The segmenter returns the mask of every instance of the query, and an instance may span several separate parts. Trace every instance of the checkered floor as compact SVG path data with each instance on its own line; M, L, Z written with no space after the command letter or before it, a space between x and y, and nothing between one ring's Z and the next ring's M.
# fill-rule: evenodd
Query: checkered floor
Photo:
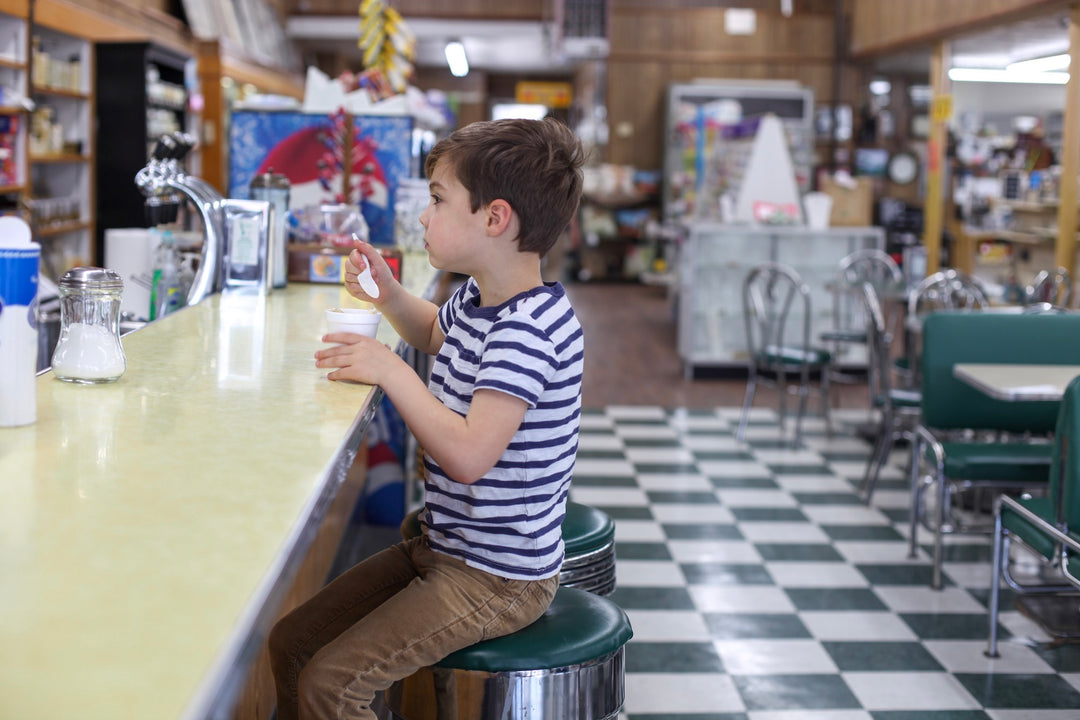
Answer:
M584 414L572 499L604 509L616 520L617 588L612 597L629 615L636 633L627 648L625 720L1055 720L1080 718L1080 645L1055 645L1034 623L1013 609L1011 594L1003 593L1001 658L985 658L990 547L986 538L970 538L948 543L945 590L933 592L926 544L918 560L907 560L907 487L898 453L882 477L871 508L862 504L854 491L870 446L846 432L827 437L819 420L808 419L802 448L783 442L774 411L756 408L745 446L734 441L739 410L675 411L649 407L611 407ZM839 416L850 424L867 419L863 410Z

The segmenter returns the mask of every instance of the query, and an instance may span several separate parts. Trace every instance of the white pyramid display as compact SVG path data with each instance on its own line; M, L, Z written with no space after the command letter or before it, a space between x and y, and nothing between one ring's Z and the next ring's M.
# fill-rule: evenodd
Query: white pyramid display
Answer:
M795 219L795 224L802 225L804 221L799 191L784 129L780 119L770 113L762 118L754 140L735 208L735 218L737 222L755 223L754 207L756 203L766 203L790 209Z

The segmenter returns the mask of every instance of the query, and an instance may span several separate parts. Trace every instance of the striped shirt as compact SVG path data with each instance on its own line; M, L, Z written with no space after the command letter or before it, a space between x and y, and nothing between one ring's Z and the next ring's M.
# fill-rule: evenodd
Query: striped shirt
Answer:
M452 481L431 457L426 455L425 512L422 519L431 548L463 559L468 564L504 578L532 580L553 576L559 573L564 553L561 528L577 450L584 348L582 331L562 286L558 282L529 290L496 307L479 307L479 286L470 278L439 311L439 321L446 338L432 365L429 389L448 407L463 416L467 415L475 389L491 389L523 399L528 405L524 419L501 458L485 476L471 485Z

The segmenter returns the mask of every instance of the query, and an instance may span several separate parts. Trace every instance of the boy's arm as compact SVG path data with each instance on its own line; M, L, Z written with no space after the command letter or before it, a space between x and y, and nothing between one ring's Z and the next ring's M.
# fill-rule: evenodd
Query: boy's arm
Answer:
M411 294L400 284L396 284L386 301L377 306L401 337L411 346L422 352L433 355L439 351L445 338L438 322L439 307L431 302Z
M421 446L453 480L466 484L472 484L487 474L505 452L524 419L527 408L526 400L496 390L478 389L474 394L468 414L464 417L443 405L427 388L419 377L403 363L392 370L381 386Z

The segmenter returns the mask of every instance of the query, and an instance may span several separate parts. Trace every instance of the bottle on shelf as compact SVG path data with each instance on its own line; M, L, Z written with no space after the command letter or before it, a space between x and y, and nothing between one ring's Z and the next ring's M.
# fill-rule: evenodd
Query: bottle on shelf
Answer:
M151 321L161 318L183 306L185 295L182 291L179 255L172 232L166 229L160 233L161 240L156 251L155 266L152 283L149 317Z

